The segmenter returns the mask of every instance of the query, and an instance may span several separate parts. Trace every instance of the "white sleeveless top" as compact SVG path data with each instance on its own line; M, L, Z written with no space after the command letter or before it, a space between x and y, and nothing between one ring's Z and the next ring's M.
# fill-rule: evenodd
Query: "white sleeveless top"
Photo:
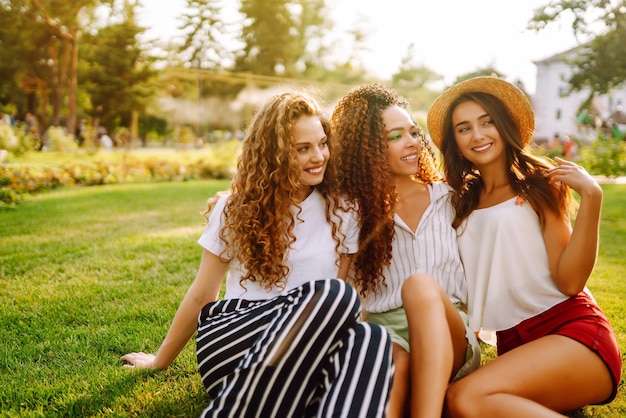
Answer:
M545 311L569 297L559 291L551 275L547 253L538 216L528 202L516 203L517 196L509 200L488 208L474 210L457 230L459 249L464 266L468 285L468 312L472 329L477 332L481 329L492 331L504 330L516 325L522 321Z

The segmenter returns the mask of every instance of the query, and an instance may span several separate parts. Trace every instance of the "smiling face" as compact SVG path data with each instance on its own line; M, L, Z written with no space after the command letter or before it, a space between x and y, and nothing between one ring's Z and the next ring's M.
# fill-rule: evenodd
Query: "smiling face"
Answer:
M506 159L505 155L506 145L494 123L493 119L481 105L474 101L464 101L457 105L452 112L452 125L454 133L454 137L458 148L464 158L470 161L480 169L480 167L499 161L501 162Z
M382 117L388 141L387 155L393 176L410 176L416 174L418 169L420 148L420 131L406 110L397 106L393 106L386 109L382 112Z
M310 186L305 188L308 195L308 189L319 184L323 181L325 171L330 155L328 144L328 139L318 116L301 116L296 121L293 128L293 140L297 155L297 162L301 169L300 181L303 186Z

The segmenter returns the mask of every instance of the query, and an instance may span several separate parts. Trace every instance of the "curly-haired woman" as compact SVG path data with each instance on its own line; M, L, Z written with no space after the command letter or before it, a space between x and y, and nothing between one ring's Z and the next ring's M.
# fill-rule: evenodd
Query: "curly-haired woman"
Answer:
M338 195L336 165L330 157L333 145L328 121L322 117L318 102L303 94L286 93L269 99L256 114L247 132L230 192L209 201L207 229L198 241L204 248L198 274L179 307L169 331L156 355L133 352L122 357L132 367L163 369L171 364L197 329L197 354L202 380L212 400L202 416L272 417L311 416L379 417L385 414L392 372L389 337L383 328L358 321L360 306L357 292L344 282L350 255L356 251L358 229L352 213L346 209ZM226 290L223 300L216 300L226 273Z
M461 308L466 303L466 284L456 242L456 234L452 226L453 213L449 200L451 189L443 182L435 165L433 153L421 130L409 115L409 102L394 90L377 84L367 84L355 88L339 101L332 116L333 134L339 141L339 165L342 170L342 189L347 199L357 207L360 230L359 250L354 257L349 279L363 297L364 319L387 328L392 340L395 374L390 398L389 417L404 416L409 400L411 416L440 418L446 389L450 380L460 378L479 366L480 350L474 334L466 326Z

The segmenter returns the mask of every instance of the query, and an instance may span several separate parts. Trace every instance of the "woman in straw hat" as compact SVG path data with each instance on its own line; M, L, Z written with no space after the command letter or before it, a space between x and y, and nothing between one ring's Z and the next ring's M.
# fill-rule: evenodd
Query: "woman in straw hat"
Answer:
M434 163L433 153L421 129L410 117L408 101L393 90L376 84L367 84L354 89L339 101L331 119L333 132L340 145L339 162L343 175L342 190L358 208L360 228L359 250L354 257L350 280L363 296L363 313L368 321L385 326L392 337L395 372L387 417L404 417L409 397L411 416L440 418L446 389L450 380L462 377L480 365L480 347L460 308L466 301L466 284L456 242L456 231L450 226L454 215L449 200L451 189L443 183Z
M207 227L199 240L203 253L196 278L182 301L169 330L156 354L132 353L122 356L127 368L165 369L171 364L197 329L196 341L198 364L203 383L212 401L201 414L207 417L383 417L387 406L392 370L389 336L381 326L359 322L359 294L343 280L347 270L346 259L357 250L358 227L353 216L340 206L335 160L330 158L333 144L328 120L322 116L318 102L306 94L284 93L268 99L255 115L246 134L231 191L209 201ZM222 300L217 300L225 278L225 294Z
M608 403L615 398L621 375L621 358L616 338L609 322L585 287L597 257L602 189L584 169L571 162L558 158L555 165L546 159L533 156L529 150L534 128L534 115L527 96L512 84L494 77L476 77L460 83L447 90L435 101L428 114L428 127L433 141L443 152L446 179L455 191L453 201L459 248L468 280L468 306L471 326L476 331L483 329L496 331L498 357L466 378L451 385L446 396L446 410L452 417L549 417L590 404ZM570 227L571 189L581 196L574 228Z

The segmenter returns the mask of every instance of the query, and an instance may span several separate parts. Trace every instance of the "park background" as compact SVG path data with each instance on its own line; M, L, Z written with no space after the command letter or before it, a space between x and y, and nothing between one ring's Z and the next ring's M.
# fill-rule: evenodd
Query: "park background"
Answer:
M420 45L411 44L389 78L376 75L358 59L367 51L368 26L349 27L348 54L336 55L333 41L324 36L334 31L325 0L241 1L236 15L220 16L228 2L213 0L188 0L182 17L183 34L166 42L145 37L146 28L137 23L137 12L143 5L136 1L9 1L0 2L0 109L4 115L0 128L0 399L0 416L197 416L207 400L196 370L193 342L188 345L173 367L161 373L123 371L119 357L126 352L140 350L155 352L181 299L194 277L201 253L196 241L203 229L202 211L208 197L229 186L247 119L266 96L287 89L312 89L332 111L333 103L355 85L375 81L394 87L410 99L416 120L423 125L428 105L446 85L477 75L498 75L524 87L524 82L489 64L454 77L443 76L414 58ZM613 323L622 349L626 346L625 292L626 186L620 182L626 171L625 141L600 134L597 141L580 148L574 159L602 181L605 199L601 223L601 254L588 286ZM586 88L594 95L624 83L625 1L558 1L536 10L527 24L539 32L564 20L591 45L589 54L572 63L578 75L571 89ZM575 416L621 417L626 415L626 396L621 385L618 397L612 404L576 411ZM536 152L552 156L564 152L559 148L536 147ZM601 65L605 56L612 57L611 65ZM486 346L486 362L493 352Z

